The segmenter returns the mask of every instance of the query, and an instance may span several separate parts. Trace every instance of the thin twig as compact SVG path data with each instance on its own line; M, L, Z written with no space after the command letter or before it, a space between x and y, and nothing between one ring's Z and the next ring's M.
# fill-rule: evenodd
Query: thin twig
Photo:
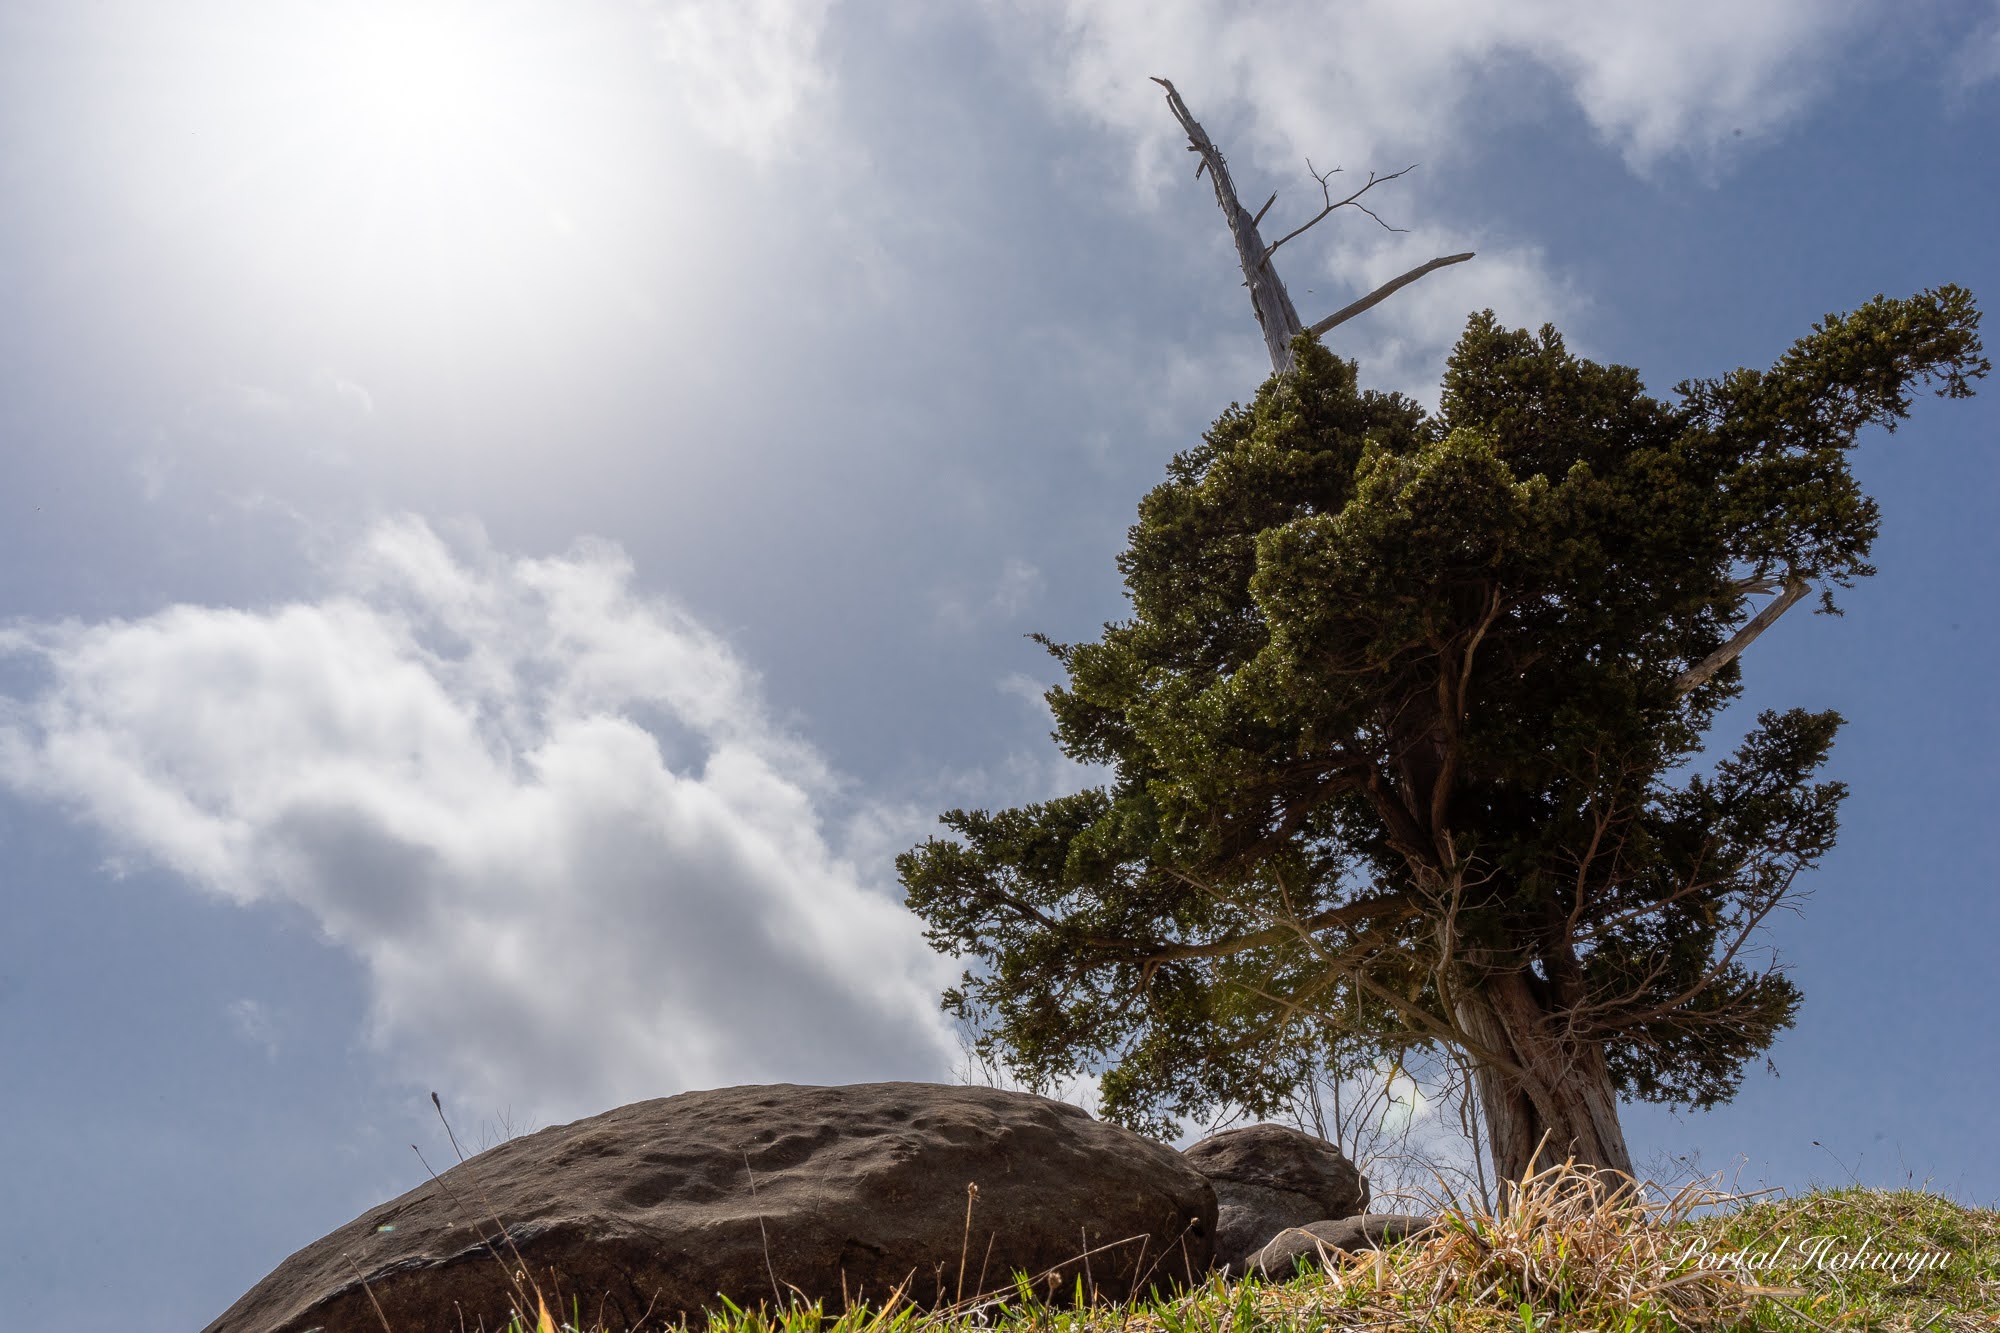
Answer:
M1308 170L1322 186L1325 204L1321 211L1305 223L1266 247L1262 257L1266 263L1282 245L1309 230L1338 208L1352 206L1365 213L1390 232L1401 232L1405 230L1391 226L1357 200L1377 185L1399 178L1419 165L1414 163L1404 169L1379 177L1371 172L1368 181L1355 192L1338 201L1332 199L1330 191L1330 177L1341 170L1337 167L1326 173L1319 173L1307 159Z
M771 1280L775 1302L781 1310L784 1304L782 1291L772 1263L763 1215L760 1205L757 1210L757 1218L760 1230L760 1236L767 1273ZM757 1200L757 1196L753 1173L746 1149L742 1153L746 1167L746 1177L748 1178L754 1204Z
M366 1278L351 1256L343 1252L341 1258L346 1259L360 1281L364 1292L383 1326L385 1333L395 1333Z
M969 1182L967 1189L967 1203L961 1256L954 1304L959 1303L963 1301L963 1281L967 1260L969 1256L969 1241L974 1202L979 1194L976 1182Z

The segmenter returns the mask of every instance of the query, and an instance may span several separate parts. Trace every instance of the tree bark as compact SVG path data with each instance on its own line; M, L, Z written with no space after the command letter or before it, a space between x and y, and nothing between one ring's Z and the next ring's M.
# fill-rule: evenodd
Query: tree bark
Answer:
M1546 1012L1526 973L1495 971L1460 993L1455 1013L1468 1038L1502 1061L1474 1054L1474 1079L1488 1129L1490 1157L1499 1180L1519 1182L1531 1173L1573 1157L1578 1164L1633 1174L1632 1162L1619 1120L1617 1095L1599 1042L1573 1038L1560 1031L1560 1016Z

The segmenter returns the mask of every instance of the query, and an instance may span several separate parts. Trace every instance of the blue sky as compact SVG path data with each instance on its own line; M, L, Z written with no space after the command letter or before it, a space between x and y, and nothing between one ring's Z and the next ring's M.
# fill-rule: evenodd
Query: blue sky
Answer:
M1285 250L1287 281L1309 321L1432 254L1479 251L1335 333L1367 381L1427 398L1468 311L1559 326L1584 355L1636 365L1652 387L1772 361L1824 313L1950 281L2000 300L1993 232L2000 8L1797 0L1673 5L1017 0L942 6L789 0L8 3L0 17L0 715L1 1274L23 1328L199 1327L292 1250L421 1179L450 1156L427 1100L436 1088L472 1145L648 1096L747 1081L953 1080L962 1055L934 1000L953 974L902 907L890 862L949 808L1038 800L1088 782L1046 739L1051 662L1024 635L1082 639L1125 611L1112 558L1164 462L1262 377L1263 353L1219 215L1149 74L1171 77L1275 220L1308 213L1316 166L1418 170L1379 195L1400 235L1343 216ZM2000 1194L1988 1109L2000 1096L1989 1004L1996 876L1987 852L2000 734L1993 694L2000 412L1992 392L1967 404L1924 401L1902 433L1868 438L1857 466L1884 511L1876 577L1846 596L1844 620L1793 613L1754 647L1739 713L1794 702L1847 715L1833 770L1851 786L1840 848L1770 935L1808 996L1798 1025L1718 1112L1627 1111L1636 1156L1664 1174L1683 1157L1748 1185L1915 1181L1990 1205Z

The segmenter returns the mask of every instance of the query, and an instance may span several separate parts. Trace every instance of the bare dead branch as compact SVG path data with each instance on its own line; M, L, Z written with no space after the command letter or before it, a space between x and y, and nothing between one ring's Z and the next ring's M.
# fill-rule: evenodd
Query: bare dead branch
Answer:
M1392 281L1307 330L1271 260L1276 250L1343 206L1356 208L1390 231L1398 231L1359 200L1375 186L1403 176L1418 164L1380 177L1371 172L1365 185L1337 201L1332 195L1330 181L1339 168L1323 173L1306 164L1322 188L1323 208L1312 219L1266 246L1257 228L1276 200L1275 192L1253 216L1239 201L1223 157L1169 79L1153 78L1166 91L1170 108L1189 138L1188 150L1199 155L1195 178L1207 171L1231 233L1274 372L1282 375L1291 368L1290 342L1302 331L1316 337L1379 303L1391 294L1437 268L1474 258L1472 252L1439 258Z
M1329 330L1366 311L1404 287L1439 268L1463 262L1475 257L1475 252L1466 252L1431 260L1384 284L1365 296L1309 327L1306 331L1315 337L1321 336Z
M1371 172L1368 181L1353 193L1338 201L1331 198L1330 177L1342 170L1337 167L1326 173L1319 173L1307 159L1308 170L1322 186L1324 206L1320 212L1303 224L1271 244L1263 251L1263 259L1266 263L1282 245L1306 232L1339 208L1352 206L1367 214L1387 230L1397 233L1406 230L1391 226L1365 206L1357 201L1375 186L1400 178L1419 164L1414 164L1396 172L1380 177Z
M1704 684L1726 665L1737 657L1787 610L1810 592L1810 583L1795 576L1785 582L1782 592L1728 641L1697 665L1676 677L1674 684L1677 697L1684 695Z

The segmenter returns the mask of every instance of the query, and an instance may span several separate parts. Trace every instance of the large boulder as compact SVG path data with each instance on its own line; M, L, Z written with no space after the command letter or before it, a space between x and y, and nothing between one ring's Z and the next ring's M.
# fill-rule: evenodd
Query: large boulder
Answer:
M1379 1249L1426 1231L1436 1223L1428 1216L1369 1213L1336 1220L1324 1220L1286 1229L1278 1234L1248 1261L1248 1271L1271 1280L1284 1280L1294 1275L1298 1260L1305 1258L1314 1267L1322 1267L1325 1260L1347 1253Z
M1218 1133L1187 1148L1183 1158L1211 1181L1219 1203L1214 1262L1237 1276L1246 1271L1249 1260L1283 1229L1316 1221L1349 1217L1366 1211L1370 1196L1368 1181L1334 1144L1299 1130L1275 1124L1259 1124Z
M206 1329L206 1333L380 1333L384 1317L395 1333L505 1326L516 1300L508 1271L519 1264L566 1315L575 1296L585 1317L616 1329L651 1327L687 1317L695 1328L723 1294L741 1306L823 1300L829 1313L846 1308L848 1297L878 1305L906 1281L904 1299L927 1305L1006 1285L1015 1271L1052 1276L1057 1299L1072 1294L1077 1276L1107 1300L1200 1275L1210 1265L1217 1204L1207 1180L1170 1148L1093 1119L1078 1107L1026 1094L974 1087L887 1083L832 1087L742 1086L642 1102L500 1144L296 1252ZM978 1187L967 1228L968 1184Z

